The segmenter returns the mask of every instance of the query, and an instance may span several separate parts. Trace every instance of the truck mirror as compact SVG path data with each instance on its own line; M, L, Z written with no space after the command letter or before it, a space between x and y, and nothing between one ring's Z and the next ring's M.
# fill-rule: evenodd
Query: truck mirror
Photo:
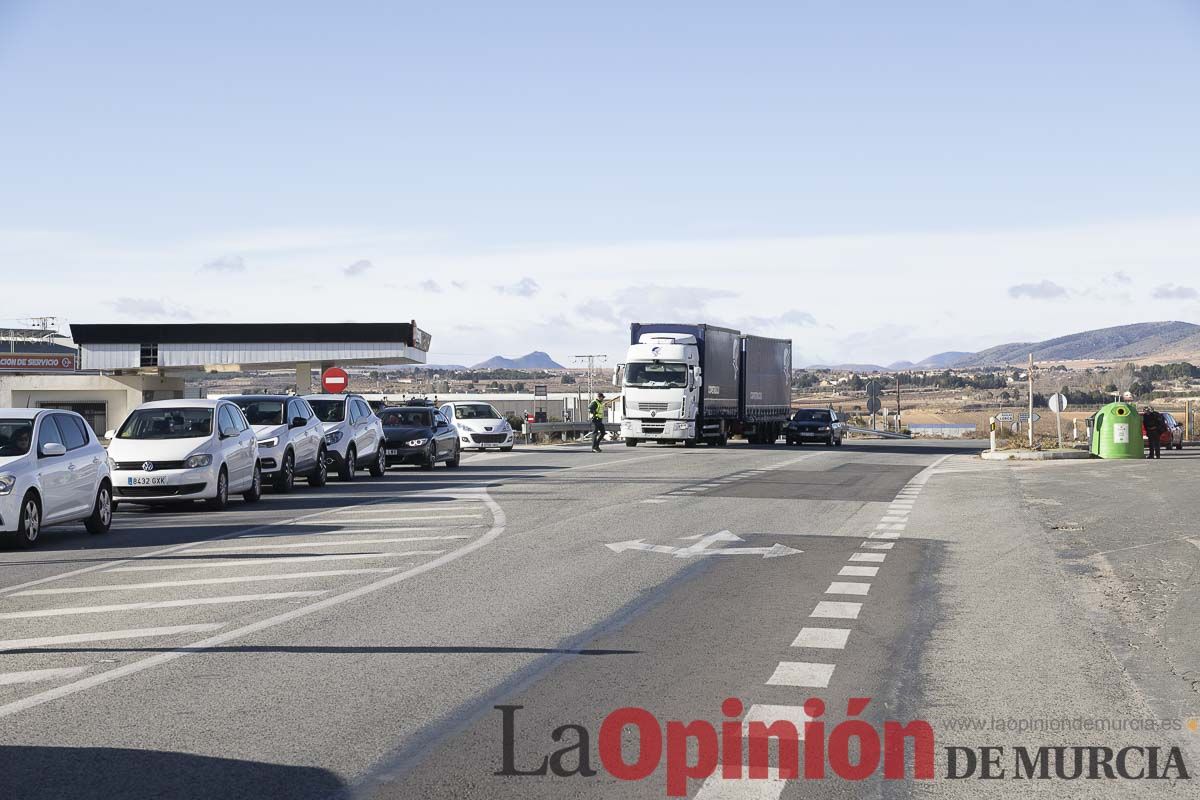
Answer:
M626 364L620 363L615 366L613 374L613 379L612 381L614 386L620 386L622 382L625 365Z

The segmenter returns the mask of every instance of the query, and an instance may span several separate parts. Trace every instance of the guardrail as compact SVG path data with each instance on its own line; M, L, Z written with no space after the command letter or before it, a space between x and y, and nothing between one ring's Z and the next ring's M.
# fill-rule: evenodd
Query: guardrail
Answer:
M851 432L889 439L913 439L912 434L906 434L859 427L846 425L845 429Z
M565 437L568 433L577 436L590 435L593 429L592 422L555 422L551 423L526 423L523 430L526 442L530 442L533 438L539 435L545 435L551 437L555 434ZM620 433L620 427L619 423L605 422L605 430L612 438L616 438Z

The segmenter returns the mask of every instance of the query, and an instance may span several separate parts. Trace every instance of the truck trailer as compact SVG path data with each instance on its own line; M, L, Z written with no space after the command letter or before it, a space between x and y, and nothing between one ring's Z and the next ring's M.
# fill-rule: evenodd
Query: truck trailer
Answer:
M644 441L680 442L689 447L702 442L723 447L731 435L742 435L754 443L774 444L790 414L791 341L743 334L736 330L706 324L632 323L631 344L623 363L618 366L617 383L623 388L622 435L628 447Z

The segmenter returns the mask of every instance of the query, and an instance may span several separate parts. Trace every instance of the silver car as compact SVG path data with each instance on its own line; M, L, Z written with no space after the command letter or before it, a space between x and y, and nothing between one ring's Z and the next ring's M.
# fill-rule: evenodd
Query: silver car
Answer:
M224 398L241 407L258 440L259 458L264 482L270 483L275 491L285 493L292 490L297 475L305 476L310 486L319 487L325 485L327 478L326 450L323 425L307 401L300 397L281 395L244 395Z

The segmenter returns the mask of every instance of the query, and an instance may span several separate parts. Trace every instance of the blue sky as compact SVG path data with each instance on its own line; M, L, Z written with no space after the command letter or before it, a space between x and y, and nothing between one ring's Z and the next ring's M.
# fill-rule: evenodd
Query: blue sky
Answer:
M0 191L0 264L14 293L0 304L0 318L53 313L74 321L256 321L416 319L435 335L434 357L453 362L542 348L563 359L575 352L619 351L630 315L749 324L795 339L798 361L887 361L1134 321L1199 318L1200 3L1183 0L1120 2L605 3L99 3L0 1L0 140L5 166Z

